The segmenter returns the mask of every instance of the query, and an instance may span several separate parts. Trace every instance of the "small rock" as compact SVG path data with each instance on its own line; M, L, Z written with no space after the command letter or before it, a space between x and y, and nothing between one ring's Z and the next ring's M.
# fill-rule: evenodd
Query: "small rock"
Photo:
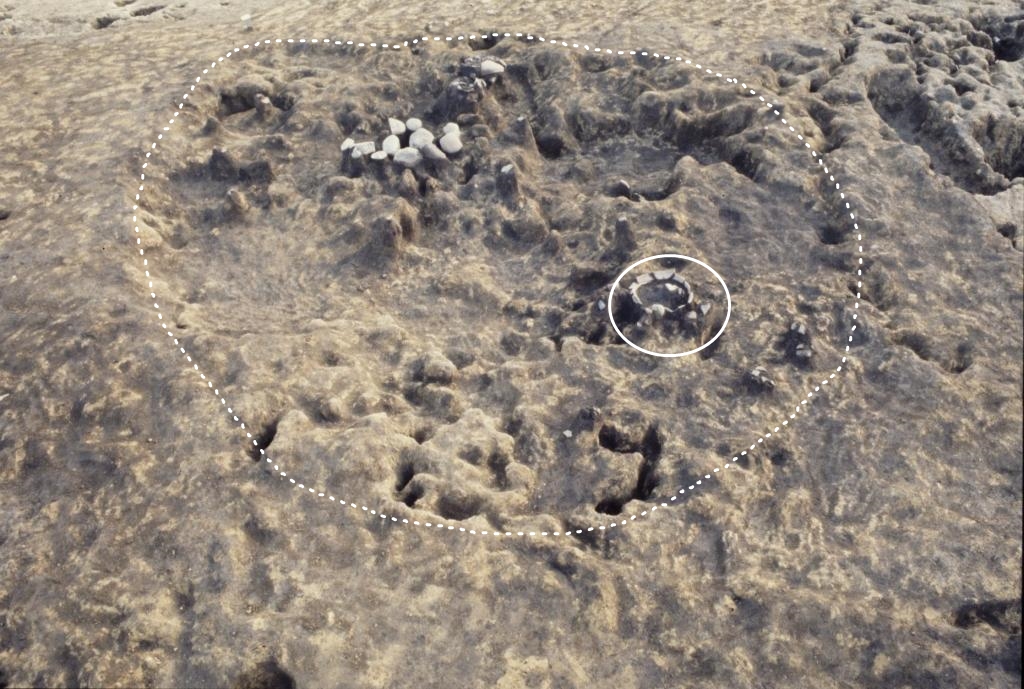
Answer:
M249 203L244 193L234 188L232 188L227 191L227 196L233 208L238 212L243 213L249 209Z
M501 168L496 180L496 187L500 194L507 198L513 198L518 194L519 190L518 178L515 166L511 164L506 164Z
M397 136L406 133L406 124L400 120L393 118L388 117L388 121L389 127L392 135L396 135Z
M769 391L775 388L775 381L769 377L767 370L759 366L751 370L747 375L747 382L750 387L762 391Z
M341 151L345 151L354 147L355 143L354 139L350 138L346 138L342 143L340 147Z
M361 149L357 148L352 148L351 158L354 160L358 160L363 157L363 153Z
M240 172L240 165L233 155L226 150L218 147L212 151L209 161L209 168L213 179L234 181L238 179Z
M414 379L427 383L447 385L453 381L457 371L455 364L439 353L432 353L422 357L416 365L414 371Z
M368 155L372 153L376 150L376 146L375 142L371 141L361 142L362 143L355 144L354 149L360 151L364 155Z
M784 344L788 355L796 362L800 364L807 364L812 357L813 351L809 334L805 325L798 322L793 322L786 336Z
M418 164L422 161L423 157L419 149L410 147L406 147L401 149L394 154L394 161L410 168Z
M444 152L433 143L428 143L421 147L420 150L423 156L427 159L439 161L446 161L447 157Z
M573 434L571 430L564 430L563 433L564 437L568 438L572 438Z
M622 179L619 179L609 187L607 192L609 196L618 197L632 198L632 191L628 182Z
M413 131L409 138L409 146L416 148L421 148L427 144L433 142L435 137L430 131L424 128L418 128Z
M483 60L480 65L480 74L484 76L501 73L505 71L505 67L494 60Z
M392 133L383 140L381 148L388 155L393 155L401 148L401 144L398 135ZM404 123L403 128L404 130Z
M463 147L458 129L458 125L454 125L456 128L445 133L439 141L440 147L445 153L452 154L458 153Z
M336 397L331 397L322 401L318 410L322 419L329 422L334 422L340 420L344 413L344 406L340 399Z
M443 126L442 131L443 134L448 134L453 132L457 133L461 130L458 124L454 122L448 122Z
M461 58L457 71L457 76L464 76L474 78L479 72L482 61L481 57L477 55L471 55Z
M257 94L255 101L255 108L259 116L264 118L271 114L275 109L270 98L263 94Z
M370 156L371 159L376 160L384 160L388 158L388 154L384 151L374 151Z
M419 119L414 117L406 120L405 125L406 129L410 132L414 132L422 127L422 121Z
M665 269L667 270L655 271L653 272L654 278L659 281L666 281L671 279L675 275L674 270L670 269Z

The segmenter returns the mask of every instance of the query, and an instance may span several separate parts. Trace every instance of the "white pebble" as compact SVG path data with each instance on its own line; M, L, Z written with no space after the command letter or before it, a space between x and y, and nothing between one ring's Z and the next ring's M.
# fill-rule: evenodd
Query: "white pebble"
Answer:
M361 150L357 148L353 148L351 154L352 159L360 159L364 156Z
M448 122L443 126L442 130L443 134L447 134L453 132L459 133L460 128L458 124L454 122Z
M422 154L418 149L410 147L404 147L394 154L394 161L408 167L412 167L418 164L422 159Z
M439 142L441 148L445 153L452 154L456 153L462 149L462 142L458 131L451 131L442 136Z
M571 430L565 430L564 432L563 430L563 435L567 438L572 438L573 434Z
M390 129L391 133L395 135L400 135L406 132L406 127L405 123L398 119L389 117L388 122Z
M374 151L370 156L371 159L376 160L384 160L388 158L388 154L384 151Z
M346 138L341 145L341 151L345 151L355 146L355 141L351 138Z
M490 60L484 60L480 66L480 74L484 76L501 73L505 71L504 67L498 63Z
M415 148L421 148L427 144L433 142L434 136L430 131L424 128L420 128L413 131L409 139L409 145Z
M376 146L375 142L371 141L367 141L365 142L361 142L355 145L353 149L360 151L364 155L368 155L372 153L376 150Z
M408 131L413 132L421 128L422 124L421 120L417 118L410 118L406 120L405 125Z
M384 152L389 155L394 155L401 147L399 139L397 135L392 134L384 139L381 147Z

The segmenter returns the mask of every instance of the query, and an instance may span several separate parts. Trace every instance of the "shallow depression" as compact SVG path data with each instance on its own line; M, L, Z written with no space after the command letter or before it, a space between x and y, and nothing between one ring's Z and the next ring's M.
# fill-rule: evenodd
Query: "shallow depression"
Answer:
M816 341L814 359L794 360L787 334L798 319L808 341L829 328L835 301L849 298L845 289L803 289L806 271L835 269L833 260L815 258L816 224L828 212L828 198L805 198L767 178L758 182L715 155L736 144L731 140L774 119L758 106L735 121L722 114L746 107L734 84L693 80L689 66L630 56L611 59L606 69L589 71L574 52L519 40L487 40L381 54L371 51L303 45L274 46L221 63L216 80L201 82L180 116L186 133L169 138L140 207L141 222L151 231L148 256L175 280L168 303L183 348L220 369L216 377L234 390L236 410L253 424L258 455L328 494L343 494L401 520L442 519L483 530L527 523L592 522L593 513L632 508L631 518L700 485L702 468L729 463L762 428L785 418L785 403L771 404L743 371L770 370L772 399L793 398L827 373L844 348L826 338ZM743 276L735 286L736 316L729 333L698 357L668 365L630 352L608 325L603 303L622 264L665 248L714 256L724 273ZM655 463L646 452L610 449L601 439L610 426L640 449L656 427L659 449ZM698 338L722 313L713 296L700 297ZM426 145L455 130L461 144L432 152ZM701 161L688 155L703 135ZM694 280L695 294L713 293ZM364 78L351 80L353 62ZM817 174L805 160L803 174Z

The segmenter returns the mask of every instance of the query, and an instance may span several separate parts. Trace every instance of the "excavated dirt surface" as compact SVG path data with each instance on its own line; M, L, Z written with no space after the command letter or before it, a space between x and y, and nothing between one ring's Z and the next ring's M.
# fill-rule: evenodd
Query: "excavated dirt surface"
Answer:
M71 8L48 2L0 5L0 64L7 92L0 109L0 529L0 686L464 687L1020 687L1024 177L1024 12L1010 3L793 4L757 2L685 7L543 3L518 9L436 2L427 15L369 4L86 2ZM408 168L393 160L354 159L343 140L382 142L392 119L417 118L438 137L447 121L459 123L462 151ZM443 94L468 59L495 59L506 67L466 103ZM689 289L691 317L644 314L627 290L674 308L670 272ZM680 358L648 356L627 345L613 329L608 312L633 343L660 352L701 351ZM722 276L679 258L632 264L660 253L694 257ZM410 44L399 49L344 44L346 40Z

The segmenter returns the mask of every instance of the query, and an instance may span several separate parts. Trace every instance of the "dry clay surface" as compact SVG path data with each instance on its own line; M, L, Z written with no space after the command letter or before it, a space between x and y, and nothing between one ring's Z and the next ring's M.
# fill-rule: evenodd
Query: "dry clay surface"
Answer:
M76 11L11 5L0 8L4 74L12 75L0 111L6 146L0 154L0 492L0 685L632 687L678 686L995 687L1020 684L1022 237L1024 202L1024 14L1005 6L838 6L812 11L778 4L690 11L667 20L646 7L475 11L494 28L474 29L351 6L277 8L84 2ZM632 262L664 252L700 258L724 276L732 311L723 335L694 356L663 360L630 349L611 328L607 306L611 284ZM665 261L633 270L621 285L687 285L693 317L677 326L614 298L611 308L628 334L664 352L708 344L728 311L721 285L694 263ZM354 156L346 140L382 147L393 121L414 118L440 140L445 124L459 131L459 149L406 167L397 156ZM242 50L194 80L227 49L274 37L407 42L429 34L443 39L400 49L289 43ZM690 58L754 88L772 108L738 85L659 54ZM558 28L569 48L525 37L538 25ZM144 155L161 134L131 223ZM570 42L652 54L590 54ZM484 59L503 68L474 83Z

